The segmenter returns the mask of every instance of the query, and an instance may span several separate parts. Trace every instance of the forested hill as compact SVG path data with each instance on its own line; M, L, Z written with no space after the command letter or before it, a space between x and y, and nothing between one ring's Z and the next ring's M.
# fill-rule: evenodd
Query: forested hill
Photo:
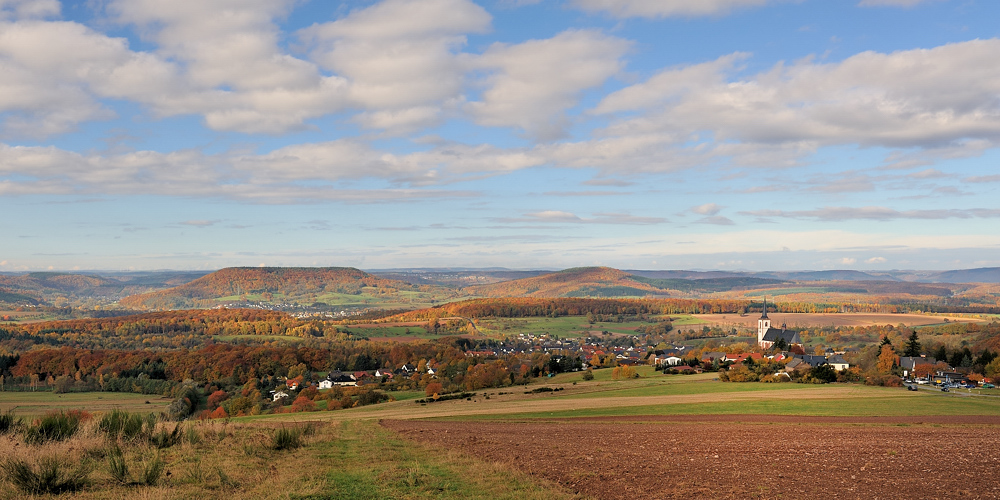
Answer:
M221 300L246 298L271 302L285 300L302 299L310 301L324 294L360 294L366 287L394 291L415 289L410 283L378 277L354 268L329 267L325 268L267 268L236 267L222 269L180 286L160 291L127 297L120 302L123 307L142 309L155 309L209 307Z
M707 293L781 284L780 280L742 276L701 279L681 279L677 278L659 279L634 275L621 270L605 267L585 267L565 270L534 277L466 288L465 292L484 297L592 297L603 298L660 296L664 297L695 293Z
M605 267L574 268L533 277L486 285L468 287L464 290L474 295L486 297L612 297L653 295L664 291L650 284L636 281L633 276L621 270Z

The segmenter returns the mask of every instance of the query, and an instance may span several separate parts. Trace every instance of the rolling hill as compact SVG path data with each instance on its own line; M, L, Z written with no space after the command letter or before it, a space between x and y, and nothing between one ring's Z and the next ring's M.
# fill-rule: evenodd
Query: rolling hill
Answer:
M203 272L180 271L156 271L152 272L97 274L89 273L36 272L23 274L0 274L0 302L10 304L50 304L79 306L110 303L126 296L179 285L203 275Z
M227 302L246 301L258 301L267 303L322 304L326 305L343 304L345 297L352 303L378 306L409 298L400 296L409 293L431 302L435 300L432 296L441 291L428 287L418 287L406 282L379 277L354 268L261 268L237 267L220 270L180 286L159 291L127 297L120 302L121 306L138 309L169 309L211 307Z
M463 290L474 295L486 297L591 297L600 298L657 296L665 297L691 294L719 292L781 284L780 280L751 277L747 276L715 277L705 279L657 278L636 275L616 269L604 267L574 268L533 277L486 285L468 287Z

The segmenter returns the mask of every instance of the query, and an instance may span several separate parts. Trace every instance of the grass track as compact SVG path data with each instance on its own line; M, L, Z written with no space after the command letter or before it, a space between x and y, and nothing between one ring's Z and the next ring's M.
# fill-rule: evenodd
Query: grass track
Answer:
M575 497L561 491L556 485L532 479L525 475L502 466L478 461L455 453L442 451L405 441L393 432L382 428L372 422L344 422L339 425L338 437L315 444L321 463L334 464L324 475L323 493L302 496L291 494L292 499L333 499L337 500L408 499L567 499Z

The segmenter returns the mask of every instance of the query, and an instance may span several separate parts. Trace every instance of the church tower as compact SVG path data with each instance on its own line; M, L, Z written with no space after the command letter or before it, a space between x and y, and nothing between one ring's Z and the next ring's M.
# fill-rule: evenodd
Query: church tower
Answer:
M767 311L766 296L764 298L764 304L763 311L761 316L758 320L758 344L760 345L763 340L765 334L771 325L770 320L767 315Z

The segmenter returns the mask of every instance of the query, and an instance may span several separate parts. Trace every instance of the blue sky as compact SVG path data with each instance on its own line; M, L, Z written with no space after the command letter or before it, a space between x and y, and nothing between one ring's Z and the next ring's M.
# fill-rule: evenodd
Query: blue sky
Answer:
M0 0L0 227L0 271L98 269L212 269L237 265L299 266L564 268L599 264L627 269L801 270L808 269L948 269L1000 266L1000 168L1000 3L983 0L386 0L380 1L158 0Z

